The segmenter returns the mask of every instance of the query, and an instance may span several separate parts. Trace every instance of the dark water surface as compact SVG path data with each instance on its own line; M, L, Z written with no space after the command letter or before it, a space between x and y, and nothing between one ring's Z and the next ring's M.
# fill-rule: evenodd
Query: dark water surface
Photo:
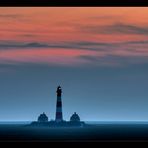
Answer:
M40 127L30 127L25 125L27 124L19 123L8 123L1 123L0 126L0 141L135 141L133 140L140 141L148 141L148 123L144 122L145 123L138 122L140 123L127 123L121 122L111 123L107 123L99 122L101 123L90 124L89 126L83 127L74 127L60 128Z

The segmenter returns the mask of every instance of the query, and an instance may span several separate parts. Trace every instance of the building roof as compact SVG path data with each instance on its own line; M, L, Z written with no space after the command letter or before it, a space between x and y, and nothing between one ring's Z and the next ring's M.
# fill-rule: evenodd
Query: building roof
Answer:
M70 118L70 121L80 121L80 119L79 115L75 112Z
M43 111L42 115L41 113L39 117L38 116L38 121L48 121L48 117L47 116Z

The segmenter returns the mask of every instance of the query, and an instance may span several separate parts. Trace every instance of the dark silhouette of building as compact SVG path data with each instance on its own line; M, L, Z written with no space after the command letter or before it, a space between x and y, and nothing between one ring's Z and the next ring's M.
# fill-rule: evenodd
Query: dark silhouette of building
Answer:
M62 100L61 98L62 90L60 86L58 86L57 89L56 93L57 93L56 111L56 113L55 120L48 121L48 118L46 114L44 113L39 115L41 116L38 117L38 121L35 121L30 124L32 126L37 126L41 127L39 126L55 127L81 127L85 126L85 123L81 121L80 122L80 118L79 116L76 112L70 117L70 121L65 121L63 120L62 107Z
M48 122L48 118L46 114L43 112L44 113L39 115L41 116L38 117L38 122Z
M80 118L78 114L76 114L76 112L70 117L70 121L73 122L80 122Z
M57 89L56 94L57 92L57 97L56 110L56 115L55 120L56 122L60 122L63 121L62 107L62 99L61 98L62 90L60 86L58 86Z

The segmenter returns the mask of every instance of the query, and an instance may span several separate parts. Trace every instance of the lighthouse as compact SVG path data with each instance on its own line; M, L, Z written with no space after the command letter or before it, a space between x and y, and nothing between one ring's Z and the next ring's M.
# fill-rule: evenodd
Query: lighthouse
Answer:
M64 121L63 120L62 107L62 99L61 98L62 90L60 86L58 86L57 89L56 94L57 92L57 96L56 109L56 114L55 121L58 122Z
M82 121L81 121L79 116L76 112L70 117L70 121L63 120L62 105L62 97L61 99L62 91L61 86L58 86L57 89L56 93L57 93L56 109L55 120L48 121L48 119L47 115L43 112L44 113L39 115L41 116L39 116L37 121L34 121L29 125L33 126L37 126L37 127L41 126L56 127L74 127L79 126L77 127L82 127L86 124Z

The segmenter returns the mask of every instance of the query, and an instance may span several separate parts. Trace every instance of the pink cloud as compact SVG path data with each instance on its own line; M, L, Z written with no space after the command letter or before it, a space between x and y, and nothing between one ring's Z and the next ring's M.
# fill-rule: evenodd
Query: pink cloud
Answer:
M27 49L23 50L19 49L14 49L12 50L4 50L0 51L0 61L3 62L8 62L6 61L13 62L23 62L40 63L56 64L61 65L75 65L80 64L85 62L87 62L79 58L76 58L82 55L94 55L97 53L94 51L89 51L69 49L70 50L60 49Z

